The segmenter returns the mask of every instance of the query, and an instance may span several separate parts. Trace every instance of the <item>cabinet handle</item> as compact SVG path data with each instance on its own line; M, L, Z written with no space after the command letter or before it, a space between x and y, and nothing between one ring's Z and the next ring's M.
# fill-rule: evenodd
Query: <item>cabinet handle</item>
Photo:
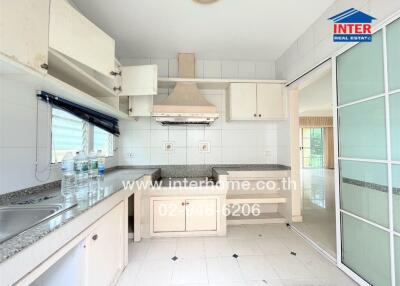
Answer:
M261 117L261 114L259 114L259 117Z
M92 238L94 241L98 239L98 235L96 234L92 236Z
M40 67L43 69L48 70L48 64L47 63L43 63L43 65L42 63Z
M120 86L118 87L113 87L114 92L115 91L117 91L121 92L122 91L122 87Z
M117 76L117 75L121 76L122 75L122 71L117 72L113 71L112 71L109 73L113 76Z
M181 205L184 206L185 204L185 202L182 202Z
M258 114L254 114L254 117L258 116L256 115Z
M186 205L189 205L189 202L186 202Z

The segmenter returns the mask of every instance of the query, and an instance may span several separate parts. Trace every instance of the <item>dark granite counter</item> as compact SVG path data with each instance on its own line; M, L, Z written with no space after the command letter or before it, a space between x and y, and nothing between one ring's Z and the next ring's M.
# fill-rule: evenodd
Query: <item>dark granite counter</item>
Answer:
M145 175L155 176L159 176L160 169L150 168L136 168L124 170L115 170L106 174L104 181L101 184L101 188L93 190L91 195L88 195L87 189L82 189L78 191L79 196L76 202L77 205L13 237L1 243L0 244L0 263L1 263L33 244L50 233L76 218L80 215L109 197L123 189L123 181L128 180L132 181L137 180ZM60 204L65 207L71 204L65 201L60 191L60 182L48 184L42 188L36 187L4 195L0 197L0 208L7 205Z

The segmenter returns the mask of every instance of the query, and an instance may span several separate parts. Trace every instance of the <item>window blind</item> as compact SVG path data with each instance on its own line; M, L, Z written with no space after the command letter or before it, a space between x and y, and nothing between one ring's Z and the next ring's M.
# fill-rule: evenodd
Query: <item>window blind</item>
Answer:
M44 91L40 91L37 95L39 98L53 106L66 111L85 121L90 123L114 135L119 136L120 133L118 123L118 119L112 117L99 112L64 99Z
M52 163L60 162L64 156L67 152L71 152L74 154L78 151L87 151L87 123L79 118L67 112L57 108L53 108L52 111Z

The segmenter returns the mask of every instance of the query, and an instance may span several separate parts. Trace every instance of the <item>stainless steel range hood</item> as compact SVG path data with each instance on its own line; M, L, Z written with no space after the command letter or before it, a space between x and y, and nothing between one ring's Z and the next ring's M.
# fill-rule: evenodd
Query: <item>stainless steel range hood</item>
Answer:
M220 116L217 112L217 108L202 97L196 83L189 83L177 83L171 94L162 102L154 105L152 116L156 118L156 121L164 125L210 125ZM179 77L184 78L194 78L195 64L194 54L178 54L178 67Z

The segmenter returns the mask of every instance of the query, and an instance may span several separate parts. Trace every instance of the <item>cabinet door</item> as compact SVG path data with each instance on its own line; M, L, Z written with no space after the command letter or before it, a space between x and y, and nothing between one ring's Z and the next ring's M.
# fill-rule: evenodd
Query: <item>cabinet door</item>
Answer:
M213 231L217 230L217 199L186 199L186 231Z
M285 116L285 102L281 84L257 84L257 117L263 119L283 119Z
M129 116L137 117L138 116L151 116L151 114L153 106L153 96L151 95L146 95L142 96L129 96Z
M5 55L19 62L42 72L46 72L46 70L41 68L41 64L47 64L48 60L49 4L49 0L31 1L33 0L20 0L16 1L4 0L0 0L0 52Z
M131 66L119 67L122 73L121 86L121 91L119 95L124 96L132 96L153 95L157 95L157 65L143 65L139 66Z
M232 120L250 120L255 118L256 114L256 84L252 83L231 83L229 90L229 99L228 103L229 113L229 118Z
M71 6L66 0L52 0L50 7L50 14L49 47L54 49L104 75L111 77L110 71L114 71L115 47L115 41Z
M123 225L124 219L124 207L123 203L121 203L113 209L98 221L94 230L87 239L87 281L87 285L105 286L112 285L123 266L123 235L124 229Z
M172 199L170 200L153 200L153 232L181 232L185 231L185 200L178 200Z

